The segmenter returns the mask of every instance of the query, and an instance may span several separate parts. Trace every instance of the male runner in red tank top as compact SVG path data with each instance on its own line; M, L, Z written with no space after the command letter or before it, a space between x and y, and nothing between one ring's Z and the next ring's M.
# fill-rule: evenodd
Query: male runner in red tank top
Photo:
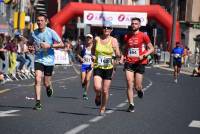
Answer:
M123 55L121 61L125 61L124 67L127 83L127 94L129 105L127 112L134 112L134 105L133 98L134 94L133 91L133 87L137 91L138 97L141 98L143 97L142 84L143 79L143 75L145 71L145 66L147 63L147 56L153 52L154 50L153 46L147 34L144 33L139 31L139 29L141 25L141 20L138 18L132 18L131 23L131 32L125 35L124 40L126 44L124 57Z

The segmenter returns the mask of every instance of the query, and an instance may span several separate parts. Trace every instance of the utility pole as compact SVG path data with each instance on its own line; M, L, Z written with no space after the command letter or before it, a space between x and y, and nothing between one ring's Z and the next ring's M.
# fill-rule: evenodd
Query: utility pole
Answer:
M171 50L170 50L171 52L174 47L176 42L175 43L176 30L176 26L177 12L178 4L178 0L172 0L173 4L173 18L172 29L171 40L170 44L171 42ZM170 51L170 68L172 68L173 64L173 57Z

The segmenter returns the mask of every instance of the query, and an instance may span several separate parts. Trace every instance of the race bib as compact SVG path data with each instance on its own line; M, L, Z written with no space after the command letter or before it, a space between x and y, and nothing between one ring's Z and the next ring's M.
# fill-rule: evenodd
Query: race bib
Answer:
M87 55L86 54L83 58L84 62L83 63L87 64L91 64L92 62L91 56Z
M181 55L179 54L174 54L174 57L177 58L181 58Z
M130 48L128 51L128 57L139 57L139 48Z
M98 56L98 65L103 66L108 66L112 64L112 58L110 57L102 56Z

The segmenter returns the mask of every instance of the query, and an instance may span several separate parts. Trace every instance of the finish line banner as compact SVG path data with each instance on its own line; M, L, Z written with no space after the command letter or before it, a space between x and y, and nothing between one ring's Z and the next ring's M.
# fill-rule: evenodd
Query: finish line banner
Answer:
M55 64L66 64L64 65L69 64L69 60L68 53L66 51L60 50L54 50L55 56L55 60L54 58L55 62L54 60Z
M127 26L131 24L131 20L133 17L137 17L141 19L141 24L142 26L146 26L147 22L147 13L135 12L118 12L102 11L104 12L100 11L84 11L84 22L85 24L98 25L102 25L103 20L104 21L108 21L112 22L112 25L121 26Z

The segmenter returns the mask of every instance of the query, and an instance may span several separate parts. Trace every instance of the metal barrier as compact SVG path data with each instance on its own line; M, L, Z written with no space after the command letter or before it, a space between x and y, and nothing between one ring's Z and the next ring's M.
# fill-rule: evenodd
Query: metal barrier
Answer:
M30 62L28 66L27 60L28 61L26 58L26 64L24 66L25 69L23 71L19 71L18 68L20 63L15 59L13 59L17 61L13 61L17 63L16 64L13 71L11 69L10 71L10 66L12 61L10 61L9 56L11 56L11 53L10 52L6 52L4 53L5 57L5 61L3 61L0 59L1 60L0 65L0 70L3 72L4 76L4 81L1 83L4 83L9 81L18 80L16 81L21 80L30 79L34 78L34 55L28 55L30 59L29 59L31 63Z

